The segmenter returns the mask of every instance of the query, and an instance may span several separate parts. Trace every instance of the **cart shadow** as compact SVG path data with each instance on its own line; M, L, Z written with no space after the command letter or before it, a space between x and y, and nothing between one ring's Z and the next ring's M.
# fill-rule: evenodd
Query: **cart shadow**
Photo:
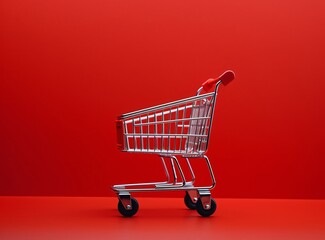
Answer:
M184 209L164 209L142 208L137 214L132 217L125 217L120 214L117 209L113 208L105 208L101 209L93 209L85 210L81 213L84 218L101 219L138 219L160 219L158 220L165 219L199 219L203 218L194 210ZM214 216L209 217L213 218Z

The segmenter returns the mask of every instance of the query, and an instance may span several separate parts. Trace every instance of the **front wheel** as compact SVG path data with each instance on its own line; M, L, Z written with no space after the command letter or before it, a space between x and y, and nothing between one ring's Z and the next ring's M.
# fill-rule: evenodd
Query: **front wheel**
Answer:
M203 217L208 217L212 215L216 210L217 206L216 202L212 197L211 199L211 204L210 209L206 209L203 205L201 199L198 199L197 203L196 204L196 209L199 214Z
M139 206L138 202L135 198L131 197L131 199L132 209L126 209L122 203L121 200L119 200L118 205L118 210L122 216L123 215L125 217L131 217L137 213Z

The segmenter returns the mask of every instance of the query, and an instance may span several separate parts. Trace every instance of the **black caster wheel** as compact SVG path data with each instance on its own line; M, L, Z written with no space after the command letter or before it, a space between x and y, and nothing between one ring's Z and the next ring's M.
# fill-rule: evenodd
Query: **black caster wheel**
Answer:
M184 198L184 202L187 208L191 210L195 210L196 208L196 203L192 202L192 200L187 191Z
M217 206L216 202L212 197L211 200L211 205L210 209L205 209L202 203L201 199L198 199L196 206L196 209L199 214L203 217L208 217L212 215L216 210Z
M129 210L124 208L124 206L121 201L122 200L119 200L118 205L118 211L121 212L119 213L125 217L131 217L137 213L139 206L139 205L136 199L131 197L131 199L132 209Z

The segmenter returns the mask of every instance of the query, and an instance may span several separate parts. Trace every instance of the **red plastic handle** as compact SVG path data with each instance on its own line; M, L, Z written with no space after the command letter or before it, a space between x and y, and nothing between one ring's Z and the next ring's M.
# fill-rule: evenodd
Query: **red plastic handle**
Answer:
M209 91L218 81L220 81L225 85L229 84L235 77L235 73L233 71L229 70L228 70L223 73L223 74L216 78L215 79L211 78L206 81L202 84L202 86L205 91Z

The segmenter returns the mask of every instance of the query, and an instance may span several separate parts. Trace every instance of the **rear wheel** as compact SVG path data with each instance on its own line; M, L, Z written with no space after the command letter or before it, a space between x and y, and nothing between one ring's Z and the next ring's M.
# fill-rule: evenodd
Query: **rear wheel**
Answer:
M121 200L119 200L118 205L118 210L122 216L123 215L125 217L131 217L137 213L139 206L138 202L135 198L131 197L131 201L132 209L126 209L122 203Z

